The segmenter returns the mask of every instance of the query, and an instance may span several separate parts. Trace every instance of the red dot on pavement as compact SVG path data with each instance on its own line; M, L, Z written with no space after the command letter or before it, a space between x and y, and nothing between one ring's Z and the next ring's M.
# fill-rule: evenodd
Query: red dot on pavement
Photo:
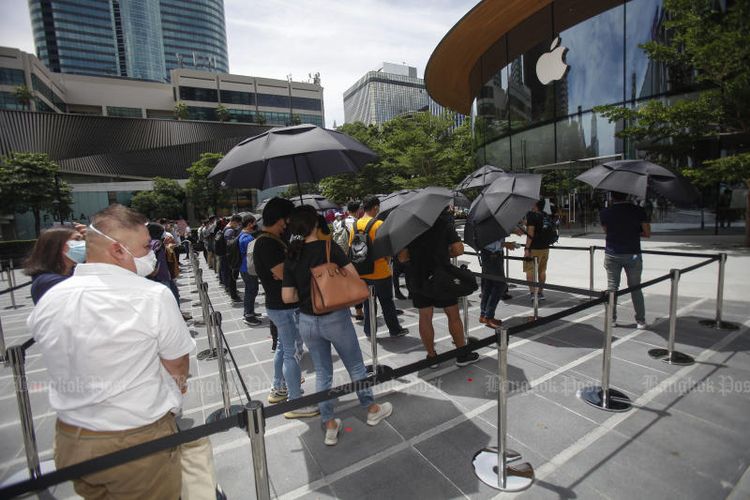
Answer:
M346 427L345 426L344 431L348 433L348 432L352 432L352 427Z
M469 378L468 377L467 382L473 382L473 378Z

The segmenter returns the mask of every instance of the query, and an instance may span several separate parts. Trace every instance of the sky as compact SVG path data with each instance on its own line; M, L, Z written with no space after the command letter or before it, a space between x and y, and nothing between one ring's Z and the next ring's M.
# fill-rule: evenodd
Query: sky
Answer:
M476 0L225 0L225 9L230 73L284 79L291 74L294 81L308 81L308 74L321 73L327 127L344 123L343 92L368 71L378 69L383 62L404 63L417 68L418 76L423 79L425 66L434 48L455 23L476 4ZM0 46L14 47L30 53L35 53L27 0L0 0Z

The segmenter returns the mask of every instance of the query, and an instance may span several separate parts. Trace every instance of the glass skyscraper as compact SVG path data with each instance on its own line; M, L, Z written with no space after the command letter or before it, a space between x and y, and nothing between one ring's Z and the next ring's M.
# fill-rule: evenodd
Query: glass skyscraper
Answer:
M168 81L170 69L181 67L228 73L228 65L223 0L195 0L188 2L177 0L29 0L32 25L38 57L54 72L104 76L117 76L156 81Z
M373 124L381 124L401 114L418 111L428 106L428 96L423 79L416 78L416 68L397 64L383 63L383 67L377 71L370 71L344 92L345 123L362 122L368 125Z

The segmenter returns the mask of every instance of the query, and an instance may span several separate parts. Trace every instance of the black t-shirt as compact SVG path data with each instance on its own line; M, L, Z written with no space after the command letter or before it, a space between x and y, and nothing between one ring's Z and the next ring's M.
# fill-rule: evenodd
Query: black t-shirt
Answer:
M296 288L298 292L300 311L305 314L316 315L313 311L312 305L310 284L311 278L311 269L326 262L326 241L314 241L305 244L298 260L286 259L284 266L284 273L283 286ZM348 265L350 261L339 246L331 243L330 260L341 268Z
M450 264L450 257L449 248L451 244L461 241L455 229L454 219L449 214L443 213L438 218L433 226L410 243L407 247L409 254L409 281L410 289L419 290L427 279L434 271L439 264L444 265Z
M272 268L284 262L286 253L284 245L278 239L271 237L258 238L253 248L253 257L257 274L264 289L266 300L265 305L267 309L279 310L280 309L290 309L296 307L296 304L287 304L283 302L281 295L282 281L275 278L271 272Z
M627 202L625 203L614 203L612 207L601 210L600 215L600 220L602 225L606 226L606 247L605 252L612 254L641 254L640 237L642 230L642 224L649 221L644 209L631 203Z
M535 212L531 211L526 214L527 228L527 232L529 227L534 227L534 235L540 234L543 228L544 220L544 214L541 212ZM533 249L546 249L550 246L543 243L540 238L532 237L530 248Z

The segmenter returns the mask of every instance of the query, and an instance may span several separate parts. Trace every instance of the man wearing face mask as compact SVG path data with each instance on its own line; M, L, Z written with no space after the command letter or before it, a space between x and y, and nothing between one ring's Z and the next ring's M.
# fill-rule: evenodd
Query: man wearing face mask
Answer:
M176 432L174 413L180 410L188 372L188 356L195 346L172 294L166 286L142 278L153 272L155 261L144 217L122 205L113 205L94 215L87 232L86 263L78 265L70 278L49 290L39 302L27 321L52 381L49 391L50 406L57 412L55 443L55 461L57 469ZM179 498L181 493L180 449L170 449L75 480L74 491L85 498Z

